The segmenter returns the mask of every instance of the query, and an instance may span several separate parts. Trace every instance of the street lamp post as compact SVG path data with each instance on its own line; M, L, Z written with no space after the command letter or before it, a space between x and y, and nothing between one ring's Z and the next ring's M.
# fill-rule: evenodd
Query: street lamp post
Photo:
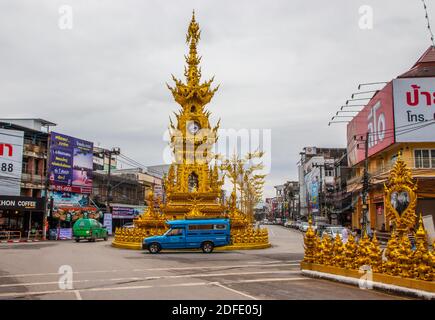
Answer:
M120 148L113 148L110 150L106 150L105 149L104 154L109 156L108 170L107 181L107 187L106 206L106 212L109 213L110 211L111 192L112 190L111 181L111 165L112 155L119 155L120 153Z

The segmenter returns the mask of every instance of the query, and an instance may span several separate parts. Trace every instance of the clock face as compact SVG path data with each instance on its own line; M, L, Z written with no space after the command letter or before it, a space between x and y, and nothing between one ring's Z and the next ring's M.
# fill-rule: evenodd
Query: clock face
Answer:
M199 123L198 123L195 121L188 123L188 129L191 134L195 134L199 131L200 127Z

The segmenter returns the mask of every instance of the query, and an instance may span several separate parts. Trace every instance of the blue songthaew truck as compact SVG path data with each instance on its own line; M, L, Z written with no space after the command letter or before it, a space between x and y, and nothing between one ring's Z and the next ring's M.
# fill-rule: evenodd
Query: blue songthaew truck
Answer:
M154 236L146 238L143 241L142 248L149 250L149 252L154 254L159 252L163 249L201 249L205 253L211 253L215 247L224 246L230 244L230 224L229 219L193 219L189 220L176 220L168 221L169 229L162 236Z

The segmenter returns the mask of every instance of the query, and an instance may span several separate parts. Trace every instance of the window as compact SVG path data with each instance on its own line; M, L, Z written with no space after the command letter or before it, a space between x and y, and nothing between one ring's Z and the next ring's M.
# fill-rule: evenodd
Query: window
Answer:
M211 230L213 229L213 225L209 224L211 225L189 225L188 229L191 230Z
M183 234L183 229L179 228L175 228L170 230L169 230L167 234L165 235L170 236L178 236Z
M326 169L325 172L325 176L328 177L332 177L334 176L333 171L334 170Z
M427 149L415 149L414 152L415 168L435 168L435 149L431 150Z

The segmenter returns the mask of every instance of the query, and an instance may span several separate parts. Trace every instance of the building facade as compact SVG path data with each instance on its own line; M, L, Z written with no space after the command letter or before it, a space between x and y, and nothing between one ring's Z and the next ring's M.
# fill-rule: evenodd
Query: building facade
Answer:
M341 174L341 171L337 171L336 166L340 163L346 152L346 148L329 148L305 147L301 153L301 159L298 164L299 180L299 197L300 201L299 210L299 215L305 220L310 213L313 217L315 221L334 222L338 222L337 210L337 206L341 207L343 205L336 203L342 199L333 195L340 190L337 186L338 177L337 174Z
M53 123L42 119L0 119L0 147L0 162L3 164L9 163L19 171L19 175L13 178L2 175L0 178L0 230L3 230L2 238L12 237L15 238L29 238L42 237L44 225L46 200L45 202L48 151L49 127L57 125ZM4 148L9 144L4 142L15 132L21 132L21 144L11 143L11 149ZM13 152L20 152L19 157L9 162Z
M392 226L386 215L385 208L384 185L399 154L412 171L412 175L418 184L416 212L423 214L433 224L435 213L435 128L434 122L435 118L435 47L430 47L413 66L410 70L389 82L381 89L377 91L367 104L353 119L347 126L349 163L352 168L351 175L347 183L347 191L351 192L355 208L352 218L352 226L360 229L363 218L363 177L365 166L365 150L367 147L367 166L369 179L367 203L368 207L368 220L371 229L389 231Z

